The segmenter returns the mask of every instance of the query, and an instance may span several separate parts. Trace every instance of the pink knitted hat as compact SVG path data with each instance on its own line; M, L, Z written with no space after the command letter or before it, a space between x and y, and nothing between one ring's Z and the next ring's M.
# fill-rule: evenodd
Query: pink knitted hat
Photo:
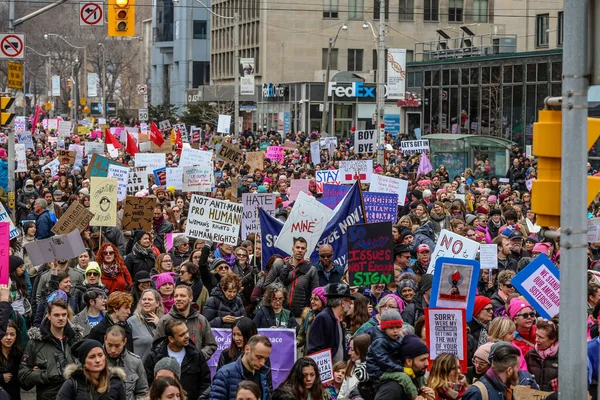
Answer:
M169 283L175 285L173 277L178 275L176 273L170 272L166 272L164 273L157 274L152 276L151 279L155 280L155 285L157 290L158 289L163 285Z
M400 312L400 313L404 310L405 304L403 300L398 296L394 294L388 294L384 296L384 299L388 297L389 297L393 298L396 302L398 307L398 312Z
M326 304L327 299L325 295L325 291L323 287L317 287L313 289L312 294L316 295L321 300L324 305Z
M519 314L522 309L527 308L532 308L531 305L524 300L520 298L512 298L508 307L508 312L509 316L513 321L518 313Z

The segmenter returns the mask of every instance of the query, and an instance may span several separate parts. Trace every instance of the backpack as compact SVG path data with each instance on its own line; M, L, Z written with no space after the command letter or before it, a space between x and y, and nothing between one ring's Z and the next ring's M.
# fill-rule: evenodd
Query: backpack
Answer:
M482 397L482 400L489 400L489 397L487 387L481 381L477 381L472 385L478 388L481 393Z

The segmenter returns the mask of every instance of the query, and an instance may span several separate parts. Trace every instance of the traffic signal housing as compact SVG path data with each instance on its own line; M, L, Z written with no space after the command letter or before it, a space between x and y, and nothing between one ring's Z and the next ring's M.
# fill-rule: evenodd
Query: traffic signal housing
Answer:
M10 125L16 115L10 111L10 107L11 108L15 100L15 98L7 96L2 96L0 99L0 126L4 127Z
M135 36L135 0L109 0L107 13L108 27L108 36L127 37Z
M532 199L531 208L536 214L536 221L537 225L548 227L560 227L561 179L562 131L562 111L548 110L539 110L538 122L534 123L533 132L533 143L532 154L538 158L537 179L532 182ZM588 118L588 127L587 148L590 149L594 144L600 135L600 119L594 118ZM587 198L588 206L600 191L600 177L588 177Z

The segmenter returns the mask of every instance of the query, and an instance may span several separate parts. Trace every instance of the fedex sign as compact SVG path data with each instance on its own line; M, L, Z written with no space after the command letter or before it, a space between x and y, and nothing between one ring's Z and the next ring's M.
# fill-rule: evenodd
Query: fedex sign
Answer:
M367 86L362 82L354 82L349 86L338 86L338 82L329 82L328 91L328 96L346 97L365 98L376 98L376 86L370 86L372 87ZM387 90L384 91L384 98L386 95Z

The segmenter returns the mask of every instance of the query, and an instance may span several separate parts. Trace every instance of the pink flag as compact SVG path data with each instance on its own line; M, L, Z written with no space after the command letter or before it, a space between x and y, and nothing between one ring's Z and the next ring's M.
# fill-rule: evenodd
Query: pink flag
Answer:
M424 152L421 156L421 160L418 168L417 175L418 176L427 174L433 170L433 168L427 155L428 154Z
M37 124L38 123L40 114L45 114L45 112L38 106L40 105L36 105L36 107L33 118L32 125L32 132L31 130L32 136L35 132L35 131Z

